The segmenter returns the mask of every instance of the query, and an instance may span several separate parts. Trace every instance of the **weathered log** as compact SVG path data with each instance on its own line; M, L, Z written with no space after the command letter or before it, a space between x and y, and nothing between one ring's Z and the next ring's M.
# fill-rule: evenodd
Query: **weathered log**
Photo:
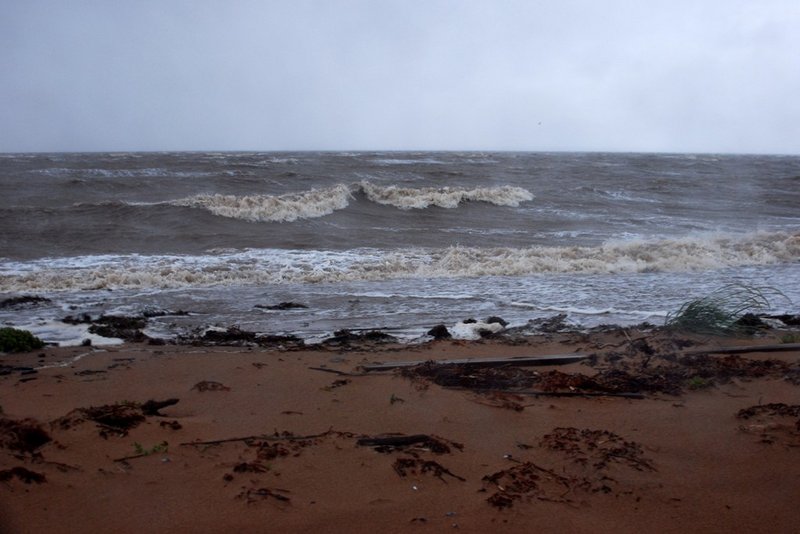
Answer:
M800 343L786 343L782 344L759 345L749 346L734 346L700 349L694 349L682 352L683 355L712 354L737 354L759 352L777 352L800 351Z
M161 409L177 404L180 400L177 398L171 398L163 401L149 400L141 405L142 413L146 416L164 416L160 412Z
M403 435L397 436L375 437L362 438L357 441L357 445L362 446L376 447L383 446L388 446L395 447L411 445L419 443L424 443L433 440L431 436L423 434L416 435Z
M459 365L467 367L494 367L506 365L529 366L563 365L580 361L589 357L587 354L577 353L564 355L552 355L528 357L484 358L475 358L440 360L434 360L435 364L446 365ZM360 367L367 372L388 370L400 368L411 367L427 363L427 361L407 361L403 362L390 362L361 365Z

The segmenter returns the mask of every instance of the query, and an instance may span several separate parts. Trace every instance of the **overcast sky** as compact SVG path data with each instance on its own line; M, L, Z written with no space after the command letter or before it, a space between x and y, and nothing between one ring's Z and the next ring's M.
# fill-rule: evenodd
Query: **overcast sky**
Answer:
M274 1L0 0L0 151L380 149L575 150L800 153L800 0L615 0L532 0L524 1L358 0Z

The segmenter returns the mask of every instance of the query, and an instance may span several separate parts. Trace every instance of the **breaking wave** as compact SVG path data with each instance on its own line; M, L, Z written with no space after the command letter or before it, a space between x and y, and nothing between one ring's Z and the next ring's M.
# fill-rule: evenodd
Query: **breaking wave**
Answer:
M530 192L522 188L509 186L469 188L453 187L431 188L406 188L394 186L379 186L366 181L351 185L339 184L332 187L282 195L253 195L241 196L214 194L200 194L170 202L170 205L206 209L215 215L255 222L291 222L296 220L322 217L347 207L356 193L362 193L369 201L402 209L422 209L434 206L444 208L455 208L467 201L490 203L499 206L515 207L534 198Z
M496 248L455 247L432 249L321 251L262 249L194 256L150 256L138 255L77 257L0 264L0 292L117 288L164 288L360 281L412 278L456 278L490 276L522 276L556 274L580 274L703 271L733 267L800 262L800 234L774 233L754 233L739 236L715 235L671 239L610 242L594 247L552 247Z
M241 196L214 194L202 194L174 201L170 205L206 209L215 215L255 222L290 222L300 219L323 217L348 206L352 195L348 187L341 184L327 189L315 189L302 193L295 193L277 196L269 195L255 195Z
M389 205L402 209L422 209L432 206L447 208L455 208L461 203L467 201L484 202L500 206L516 207L522 202L533 200L534 196L528 191L522 188L510 186L488 187L482 187L470 189L456 187L428 188L406 188L394 186L378 186L366 181L360 184L361 189L370 201L385 205Z

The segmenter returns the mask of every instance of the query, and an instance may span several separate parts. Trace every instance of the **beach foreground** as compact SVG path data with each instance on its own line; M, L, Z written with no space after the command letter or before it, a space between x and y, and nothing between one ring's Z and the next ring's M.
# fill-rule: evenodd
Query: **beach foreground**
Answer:
M103 348L50 348L28 354L2 356L5 373L0 379L0 531L5 532L414 532L453 530L472 532L793 532L800 517L796 502L800 494L800 351L707 353L716 347L779 344L778 334L742 339L678 335L664 331L610 328L592 333L558 333L519 338L484 339L472 342L442 340L415 346L366 342L297 350L255 347L221 347L132 344ZM404 371L363 372L362 365L381 362L552 355L586 354L585 361L558 366L481 368L423 366Z

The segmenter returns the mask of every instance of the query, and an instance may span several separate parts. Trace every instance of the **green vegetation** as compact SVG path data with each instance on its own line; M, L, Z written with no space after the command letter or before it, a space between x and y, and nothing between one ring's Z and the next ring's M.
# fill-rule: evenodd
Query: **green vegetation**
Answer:
M780 340L781 343L785 344L800 343L800 333L789 333L782 336Z
M667 315L666 326L679 331L718 335L752 333L754 328L749 322L753 313L771 308L770 298L781 297L788 301L788 298L776 289L769 287L754 287L736 283L725 286L704 297L686 302L676 313Z
M136 441L133 445L136 454L138 455L147 456L152 454L161 453L168 453L168 442L162 440L162 442L150 448L146 448Z
M708 379L698 376L693 376L688 382L687 384L690 389L695 390L703 389L711 386L713 382Z
M17 329L9 327L0 328L0 352L27 352L44 347L44 342L40 339L32 335L29 331Z

